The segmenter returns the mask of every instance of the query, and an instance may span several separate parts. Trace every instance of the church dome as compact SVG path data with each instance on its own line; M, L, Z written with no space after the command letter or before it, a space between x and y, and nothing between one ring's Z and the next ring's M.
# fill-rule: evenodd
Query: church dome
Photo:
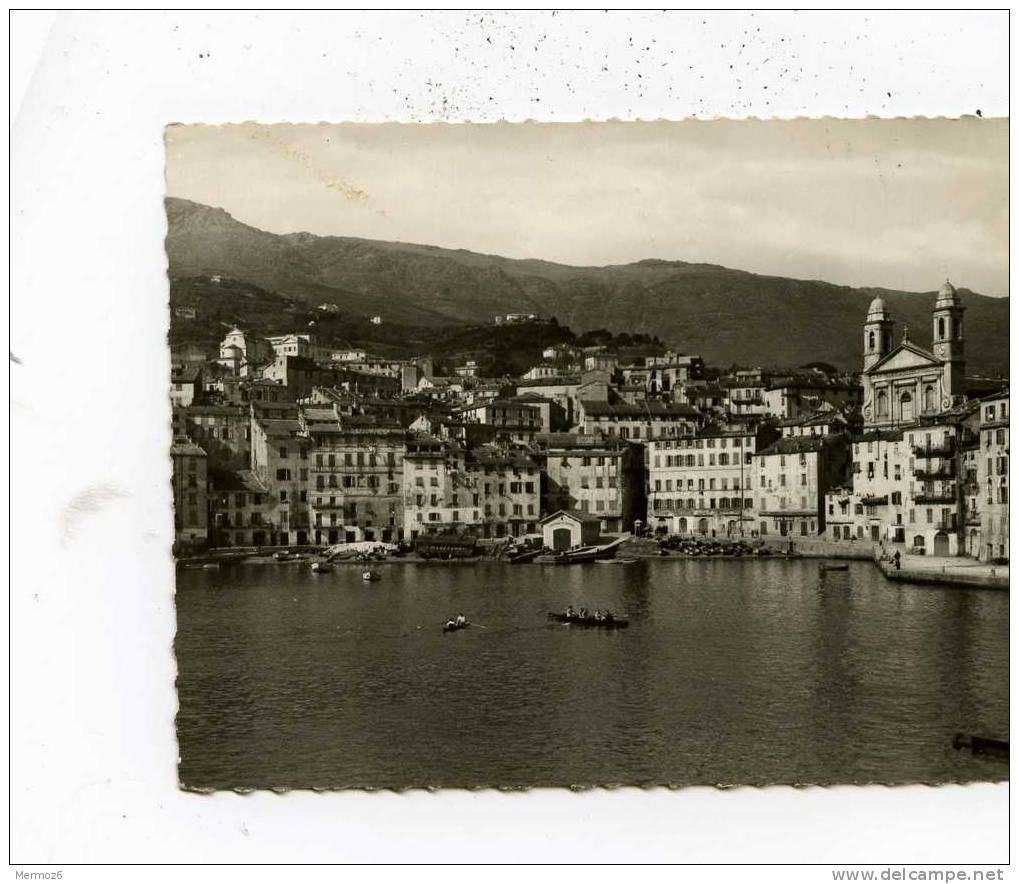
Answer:
M935 309L946 306L954 306L958 304L959 299L955 287L947 279L940 288L938 292Z
M871 320L888 318L888 313L887 308L883 299L879 297L875 297L868 308L867 319Z

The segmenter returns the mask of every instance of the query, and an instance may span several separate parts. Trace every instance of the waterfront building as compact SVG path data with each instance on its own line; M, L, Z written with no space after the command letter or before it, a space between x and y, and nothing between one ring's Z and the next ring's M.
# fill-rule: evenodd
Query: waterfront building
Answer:
M966 517L966 453L970 444L978 439L979 414L976 403L965 403L942 414L921 419L916 426L903 431L912 453L910 482L906 491L910 500L906 540L913 552L939 556L954 556L964 554L967 546Z
M302 423L295 417L267 417L253 411L251 427L251 469L261 484L267 488L266 527L269 545L301 545L309 543L308 487L310 476L310 453L311 441L302 431Z
M937 414L951 408L963 396L965 360L962 317L964 310L954 286L948 281L939 290L932 314L933 336L932 350L927 350L910 341L907 328L899 345L892 347L893 319L883 300L877 297L872 301L864 324L863 413L867 427L884 428L911 424L921 417Z
M545 480L543 511L550 512L562 509L582 511L600 519L601 531L613 533L632 530L634 521L644 519L646 503L642 447L619 438L596 435L559 433L536 437L536 445L544 464Z
M981 456L982 434L977 431L969 441L961 446L961 479L964 504L963 511L964 534L962 540L964 546L961 553L974 558L980 558L984 552L981 530L985 507L982 487L979 480Z
M980 404L978 471L980 526L980 558L983 562L1009 558L1008 478L1009 458L1009 394L1006 390L1001 393L983 399Z
M721 537L751 536L756 526L756 512L753 495L755 469L753 456L779 438L779 432L771 425L743 426L729 424L709 426L697 433L678 438L663 438L648 442L648 525L657 532L681 535L694 534Z
M582 511L572 510L559 510L543 518L540 524L545 548L560 551L597 544L600 538L600 520L594 515Z
M250 470L213 470L210 475L210 506L211 522L209 532L211 545L218 547L264 546L270 543L269 524L269 490L266 484Z
M208 541L208 469L206 452L199 446L191 441L175 441L171 446L172 480L174 511L175 543L176 551L195 551L205 547Z
M483 537L521 536L535 531L540 512L541 477L538 466L526 453L497 446L481 446L471 451L455 442L424 434L412 434L408 437L404 463L404 520L407 535L412 539L429 533L457 533Z
M790 437L779 439L754 455L753 462L759 535L764 536L776 534L781 537L816 536L825 534L826 516L826 492L845 485L849 472L850 454L848 440L843 436L820 437Z
M905 543L910 511L908 493L913 462L911 446L901 429L869 430L851 440L851 481L840 483L826 493L824 508L827 540Z
M310 441L309 457L311 478L307 492L311 527L315 544L379 540L392 543L403 538L404 522L403 491L403 460L406 447L404 430L397 421L369 415L337 417L321 410L305 408L302 412L302 425Z
M540 515L541 497L541 470L529 454L521 449L489 444L478 446L470 450L465 465L468 479L479 495L482 511L481 534L484 537L522 536L536 532Z
M952 557L964 553L967 547L967 477L968 447L975 437L976 412L974 406L965 404L947 412L922 418L904 429L869 429L852 441L852 485L827 496L825 514L838 516L827 535L832 541L849 539L905 545L911 553Z

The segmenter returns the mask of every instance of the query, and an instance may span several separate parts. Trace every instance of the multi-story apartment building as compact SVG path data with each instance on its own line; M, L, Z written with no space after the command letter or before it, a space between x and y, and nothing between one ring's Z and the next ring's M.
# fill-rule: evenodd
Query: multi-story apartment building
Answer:
M564 411L567 425L571 427L576 423L577 403L577 393L581 383L581 377L577 375L558 375L553 377L524 381L517 384L517 391L518 395L533 393L556 402Z
M827 496L825 514L839 517L831 521L830 539L904 544L915 554L953 556L966 552L968 541L967 524L967 464L973 464L969 448L976 419L973 407L965 406L913 422L908 428L868 430L852 441L852 487L836 489Z
M1007 390L999 394L983 399L980 404L978 471L980 526L980 560L991 561L1009 558L1008 480L1009 462L1009 395Z
M520 449L510 449L496 445L483 445L472 450L466 460L465 467L472 486L478 495L482 511L481 533L483 537L518 536L535 533L540 518L541 486L541 475L539 467L531 457Z
M202 548L208 543L208 482L206 453L201 447L190 441L178 440L171 445L173 500L174 504L175 547L177 551Z
M984 507L981 487L979 482L982 438L980 433L976 433L971 440L961 446L960 460L961 466L960 480L964 504L963 511L964 534L962 540L964 547L962 551L965 555L978 559L984 552L981 533L981 525L984 515Z
M212 475L210 493L210 543L217 547L260 546L268 545L270 541L269 524L269 490L265 483L249 470L218 470Z
M724 392L724 401L723 406L729 414L739 415L765 416L768 412L768 405L764 395L767 379L760 369L745 369L736 371L733 375L721 379L719 383Z
M839 484L827 492L824 507L827 538L833 540L905 543L909 503L907 491L912 461L911 445L901 430L869 430L851 441L851 482Z
M648 442L648 525L658 533L706 535L720 537L749 536L755 528L756 516L753 494L755 468L752 457L776 440L779 434L774 427L763 425L755 428L714 425L696 434L673 439L659 439Z
M848 476L850 459L848 440L843 435L820 437L790 437L779 439L755 455L753 466L756 484L756 508L760 536L775 534L783 537L824 535L826 522L826 493L831 489L844 486Z
M537 403L512 399L494 399L479 402L459 409L455 413L465 423L473 422L487 425L493 428L497 436L507 441L526 442L532 439L534 435L543 431L543 422L542 413Z
M258 480L268 489L266 504L266 528L269 545L301 545L310 543L310 523L308 505L308 489L310 478L310 458L311 440L304 434L301 422L295 418L273 418L253 415L251 427L251 468Z
M211 465L232 469L246 469L250 463L251 407L240 405L193 405L173 408L173 415L175 438L187 437L204 448Z
M702 422L701 414L693 407L684 403L667 403L656 400L647 400L638 403L595 401L582 401L579 405L581 427L583 434L598 434L618 437L625 440L643 441L692 435Z
M839 434L851 435L860 429L859 419L852 414L848 415L832 406L826 404L815 412L811 414L783 419L778 423L783 437L820 436Z
M535 531L540 515L541 476L538 465L524 453L499 446L482 446L470 451L454 442L425 434L409 434L404 462L404 518L407 536L412 539L424 534L454 532L483 537L521 536Z
M315 544L379 540L393 543L403 538L404 518L403 493L403 464L406 434L397 422L359 416L328 419L312 410L306 410L303 416L304 428L310 440L310 481L307 491L309 515Z
M190 406L202 395L202 374L201 369L192 365L173 366L171 374L170 398L172 406Z
M911 505L907 520L906 542L912 546L914 552L940 556L956 556L966 552L966 463L968 446L975 438L979 418L973 406L965 404L941 415L922 419L914 426L903 431L913 456L910 465L911 477L906 491Z
M536 438L537 448L544 461L545 480L543 512L550 513L562 509L574 509L599 517L603 532L632 531L634 520L644 520L646 503L642 447L617 437L565 433L544 435Z
M764 387L763 391L766 413L771 416L783 418L807 417L826 405L841 409L858 408L862 401L862 387L858 384L819 377L792 377L772 381Z

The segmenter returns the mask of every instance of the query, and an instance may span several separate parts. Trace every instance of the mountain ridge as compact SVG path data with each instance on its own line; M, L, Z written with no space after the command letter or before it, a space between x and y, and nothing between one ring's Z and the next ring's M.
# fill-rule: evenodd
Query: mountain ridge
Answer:
M803 280L727 268L720 265L651 258L623 265L573 266L532 258L521 259L428 245L308 233L273 234L240 222L221 208L167 196L168 232L166 242L171 278L220 273L310 303L334 303L357 315L381 314L388 320L425 326L492 321L494 314L529 311L553 317L579 333L597 328L656 334L682 351L698 353L714 364L803 364L820 358L845 368L858 368L862 358L862 325L870 298L880 295L891 309L899 335L908 324L913 341L927 347L935 291L916 293L878 287L853 288L817 280ZM959 287L967 313L968 368L972 372L998 374L1008 373L1008 298L990 298Z

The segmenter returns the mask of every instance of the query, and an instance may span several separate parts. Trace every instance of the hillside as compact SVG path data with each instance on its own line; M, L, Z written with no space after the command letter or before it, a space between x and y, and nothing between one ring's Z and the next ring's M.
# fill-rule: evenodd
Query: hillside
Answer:
M380 312L388 322L414 327L485 323L498 313L526 311L553 316L577 333L596 328L654 334L681 351L701 354L709 363L801 364L820 359L847 368L857 368L861 361L862 323L869 301L879 290L857 289L822 282L764 276L712 265L653 260L608 267L574 267L537 260L519 260L429 246L297 233L277 236L240 223L223 210L169 197L167 248L172 279L219 273L302 303L335 303L347 314L365 316ZM969 371L1008 374L1008 299L989 298L960 288L966 310ZM914 341L930 344L930 311L935 294L880 290L897 321L897 335L908 324Z

